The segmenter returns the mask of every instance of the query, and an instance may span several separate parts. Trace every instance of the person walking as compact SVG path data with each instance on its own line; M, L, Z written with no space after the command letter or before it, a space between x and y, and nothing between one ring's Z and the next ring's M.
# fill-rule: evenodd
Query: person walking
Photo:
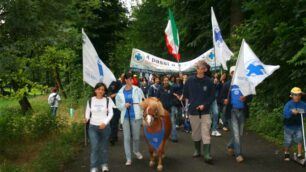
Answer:
M120 111L117 107L114 107L113 110L114 115L113 116L112 120L110 122L111 131L110 140L111 145L114 145L118 140L118 131L119 127ZM122 86L121 82L118 79L117 81L113 81L110 85L109 90L109 95L113 102L116 103L115 100L115 98L118 92Z
M218 129L219 119L219 109L217 101L219 95L220 85L218 77L218 76L217 72L214 76L214 78L212 80L214 85L215 91L215 98L211 106L212 120L212 130L211 135L213 136L220 137L221 135L221 133L216 129Z
M159 90L160 86L160 78L157 76L155 76L154 80L154 84L151 85L148 90L148 97L156 97L157 95L157 91Z
M251 100L252 96L243 96L241 92L239 87L236 85L231 85L231 81L228 81L224 86L224 90L223 97L225 97L224 102L225 107L226 105L226 114L224 115L228 115L227 119L229 119L230 124L230 128L232 136L227 146L227 151L230 156L235 156L237 162L240 163L244 161L244 158L242 154L241 143L241 138L243 135L244 128L245 122L249 114L248 102ZM235 70L235 66L230 67L230 73L231 77L233 77Z
M131 74L128 73L124 75L124 79L126 84L120 89L116 96L116 103L117 107L121 112L120 121L123 127L124 145L126 160L125 166L129 166L132 164L131 145L131 139L133 143L133 152L137 159L143 159L143 155L140 152L140 132L142 120L143 112L139 104L144 99L144 95L142 91L139 87L133 85L133 78Z
M50 106L51 111L51 115L55 117L57 113L57 108L58 110L59 103L61 100L61 98L57 91L58 91L57 87L53 87L55 88L52 88L51 93L48 98L48 103Z
M170 139L172 142L177 142L177 134L175 124L176 126L175 115L174 113L172 113L173 102L175 98L173 94L173 91L171 86L170 85L169 81L170 81L168 76L165 76L164 75L162 84L157 93L157 97L161 102L164 108L165 109L170 113L172 128L171 132Z
M113 109L115 106L113 102L110 98L106 97L107 89L106 85L103 83L97 83L94 89L94 96L90 98L90 99L87 103L85 115L85 119L86 123L89 123L88 131L91 148L90 153L90 162L91 172L97 172L100 165L103 172L109 171L108 162L108 151L109 147L108 147L110 132L111 134L111 129L109 124L113 116Z
M211 164L212 162L211 151L210 153L211 147L211 138L210 134L211 122L210 107L215 97L214 88L213 84L210 78L205 75L208 71L208 65L203 59L196 64L196 75L189 77L185 84L183 92L183 97L187 99L190 104L188 110L192 131L192 139L194 143L195 151L192 157L196 157L200 156L201 148L201 141L203 144L203 154L205 162Z

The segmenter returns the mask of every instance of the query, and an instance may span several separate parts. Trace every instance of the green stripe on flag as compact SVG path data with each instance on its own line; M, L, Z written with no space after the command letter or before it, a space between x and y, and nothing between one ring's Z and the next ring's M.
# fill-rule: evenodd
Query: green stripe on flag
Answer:
M176 46L179 46L179 42L178 33L176 25L172 11L169 9L169 19L171 23L171 25L173 36L174 42Z

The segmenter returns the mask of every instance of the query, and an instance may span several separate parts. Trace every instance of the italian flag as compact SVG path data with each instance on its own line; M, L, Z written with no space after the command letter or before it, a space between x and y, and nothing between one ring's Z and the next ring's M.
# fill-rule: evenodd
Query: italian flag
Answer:
M178 32L175 21L173 15L173 14L169 8L169 17L166 29L165 30L166 43L169 53L173 55L176 60L178 61L180 60L179 47L179 37Z

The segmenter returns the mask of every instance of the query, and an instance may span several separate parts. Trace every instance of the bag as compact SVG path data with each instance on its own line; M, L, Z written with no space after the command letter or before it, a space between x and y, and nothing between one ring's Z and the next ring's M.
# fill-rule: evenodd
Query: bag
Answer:
M56 101L56 96L59 94L55 94L55 95L51 97L48 99L48 103L50 106L54 106L54 105Z
M92 114L91 110L90 111L90 114L89 119L86 124L87 125L86 128L87 126L87 130L90 123L90 120L92 116ZM107 101L106 104L107 112L106 116L107 114L107 117L109 112L108 111L109 99L110 98L106 97ZM88 99L89 107L91 109L91 104L92 99L90 97L89 101Z

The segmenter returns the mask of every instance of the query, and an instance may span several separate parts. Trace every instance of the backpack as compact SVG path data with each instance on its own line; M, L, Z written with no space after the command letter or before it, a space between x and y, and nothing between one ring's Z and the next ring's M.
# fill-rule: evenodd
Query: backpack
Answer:
M56 94L48 99L48 103L50 106L54 106L54 105L56 101L56 96L58 95L56 92Z
M107 115L106 113L107 117L109 112L108 111L109 99L110 98L106 97L107 101L106 105L107 104L106 106L107 110ZM89 119L87 123L88 125L90 122L90 120L92 116L92 114L91 110L90 109L90 113ZM91 103L92 99L91 97L88 101L89 105L89 108L91 109Z

